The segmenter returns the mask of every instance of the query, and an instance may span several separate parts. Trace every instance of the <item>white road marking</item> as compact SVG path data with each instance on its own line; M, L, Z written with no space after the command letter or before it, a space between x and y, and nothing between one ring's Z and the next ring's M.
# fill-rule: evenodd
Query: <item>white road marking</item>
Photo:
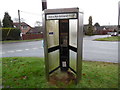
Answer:
M30 49L26 49L24 50L28 50Z
M16 50L16 52L20 52L24 50Z
M39 49L37 48L31 48L34 49Z
M14 53L16 51L6 51L9 53Z
M40 47L38 48L42 48L44 47Z
M1 54L5 54L5 52L1 52L3 53L0 53Z
M27 48L23 50L17 50L4 52L0 52L0 55L8 53L12 53L24 51L26 50L27 51L32 49L36 50L44 47L39 47L37 48L33 48L29 49Z

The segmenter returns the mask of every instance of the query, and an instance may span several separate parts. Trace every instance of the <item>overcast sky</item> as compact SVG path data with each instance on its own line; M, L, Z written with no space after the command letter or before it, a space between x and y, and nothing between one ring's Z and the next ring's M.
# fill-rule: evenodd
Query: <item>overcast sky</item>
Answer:
M92 16L93 20L93 24L95 24L97 22L101 25L117 25L118 21L118 1L120 1L120 0L47 0L48 9L59 8L64 8L79 7L84 13L84 24L87 24L89 16ZM0 0L0 18L2 21L4 14L4 12L8 12L12 19L13 20L15 19L13 18L18 18L18 8L21 12L21 18L23 18L25 22L32 26L34 26L36 21L42 21L41 18L42 11L41 0Z

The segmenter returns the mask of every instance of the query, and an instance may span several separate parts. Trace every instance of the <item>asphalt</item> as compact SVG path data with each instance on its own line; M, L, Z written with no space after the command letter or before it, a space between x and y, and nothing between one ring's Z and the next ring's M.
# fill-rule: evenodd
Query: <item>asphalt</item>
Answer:
M118 63L118 43L120 43L120 42L116 42L100 41L92 41L92 40L97 38L108 37L108 35L97 35L93 36L85 36L83 40L83 60L94 61L98 61L111 62ZM15 43L6 43L2 45L2 56L0 57L44 57L44 51L42 41L34 41L30 42L23 42L17 43L19 42ZM0 54L1 56L1 52Z

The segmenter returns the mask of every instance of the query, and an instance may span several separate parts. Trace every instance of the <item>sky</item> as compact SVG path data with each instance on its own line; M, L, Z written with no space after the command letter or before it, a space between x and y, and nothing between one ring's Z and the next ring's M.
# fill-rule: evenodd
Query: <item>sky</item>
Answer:
M83 11L84 13L84 24L88 24L88 20L89 16L92 16L93 20L93 25L97 22L101 25L117 25L118 23L118 3L120 0L47 0L47 7L48 9L63 8L68 8L79 7L80 11ZM36 25L35 22L38 21L42 22L42 7L41 0L0 0L0 20L2 21L5 12L8 12L11 17L12 20L15 21L15 18L18 18L18 10L20 10L20 15L23 21L27 23L32 26L32 27Z

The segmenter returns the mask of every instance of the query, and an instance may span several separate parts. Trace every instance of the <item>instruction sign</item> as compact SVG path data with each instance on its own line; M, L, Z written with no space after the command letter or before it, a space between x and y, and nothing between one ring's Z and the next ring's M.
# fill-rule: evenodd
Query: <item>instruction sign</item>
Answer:
M46 17L47 20L51 19L49 20L54 19L52 20L57 19L76 19L77 17L77 13L69 13L67 14L48 14Z

